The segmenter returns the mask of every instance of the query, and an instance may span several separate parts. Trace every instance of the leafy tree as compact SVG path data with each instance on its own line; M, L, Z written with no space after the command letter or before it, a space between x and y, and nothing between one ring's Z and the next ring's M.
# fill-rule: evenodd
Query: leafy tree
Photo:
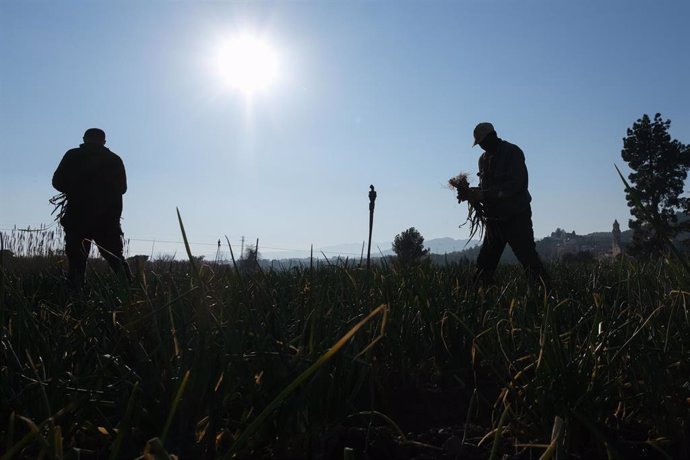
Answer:
M239 262L239 269L246 273L252 273L256 272L259 268L259 260L261 256L256 247L249 246L245 249L244 256Z
M639 200L635 200L629 192L626 196L633 218L629 220L629 226L633 233L633 239L629 248L632 254L646 257L657 253L664 252L668 241L687 228L687 224L678 222L677 213L681 211L688 212L689 199L681 197L690 162L690 149L685 145L671 138L668 131L672 121L662 119L661 114L657 113L652 122L647 114L633 124L623 141L622 157L633 171L629 176L632 187L636 190Z
M404 266L409 266L419 262L422 258L428 254L429 250L424 248L423 244L424 240L423 236L413 227L410 228L395 236L392 248L396 255L399 263Z

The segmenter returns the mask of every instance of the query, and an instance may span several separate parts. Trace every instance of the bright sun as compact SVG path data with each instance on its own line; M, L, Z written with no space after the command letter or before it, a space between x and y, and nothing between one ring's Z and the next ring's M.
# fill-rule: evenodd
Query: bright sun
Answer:
M257 36L249 34L245 34L224 40L218 48L215 59L216 71L221 80L222 84L232 89L240 91L249 96L267 89L279 78L279 62L277 53L270 43Z

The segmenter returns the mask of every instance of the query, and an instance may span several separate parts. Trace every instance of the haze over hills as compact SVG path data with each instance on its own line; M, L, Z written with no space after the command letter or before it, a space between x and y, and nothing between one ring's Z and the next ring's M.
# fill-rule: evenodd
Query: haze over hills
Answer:
M536 240L537 251L544 260L559 260L573 257L598 259L615 255L613 231L600 231L582 235L558 228L549 235ZM263 265L272 266L272 261L288 266L310 263L311 257L315 260L328 261L347 259L356 263L365 258L367 249L366 242L348 243L313 248L313 254L308 247L302 250L294 249L276 249L269 247L263 248L259 242L259 257ZM450 263L458 261L474 261L478 255L481 241L476 239L472 240L443 237L424 240L424 248L428 250L433 263ZM371 247L372 259L393 257L392 242L373 241ZM618 252L623 251L632 239L632 230L625 230L620 233ZM205 256L207 260L230 261L231 257L228 251L221 250L213 256ZM517 259L507 245L500 262L505 263L517 263ZM680 234L677 241L686 240L690 234ZM235 246L235 257L239 259L241 251ZM243 249L251 248L250 244Z
M596 232L585 235L579 235L558 229L549 236L537 240L537 251L546 259L561 258L563 254L589 252L594 256L600 256L611 252L613 243L613 237L611 232ZM478 255L480 240L455 239L448 237L424 240L424 247L428 249L431 255L452 255L452 257L443 259L450 261L463 258L473 260ZM313 256L317 259L330 258L339 258L359 259L366 256L366 243L353 243L330 246L321 248L314 248ZM311 255L306 251L300 251L264 252L259 248L261 258L265 260L308 259ZM392 242L372 242L371 254L372 258L395 255L392 249ZM507 247L501 262L511 263L516 261L509 247ZM621 232L620 243L625 246L630 240L633 233L629 230Z

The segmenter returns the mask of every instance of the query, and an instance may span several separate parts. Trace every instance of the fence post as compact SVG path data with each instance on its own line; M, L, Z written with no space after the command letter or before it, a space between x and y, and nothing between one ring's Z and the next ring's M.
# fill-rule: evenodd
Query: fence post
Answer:
M377 195L373 185L370 185L369 198L369 235L367 255L367 272L370 268L370 262L371 242L373 226L374 210L375 206L375 202Z

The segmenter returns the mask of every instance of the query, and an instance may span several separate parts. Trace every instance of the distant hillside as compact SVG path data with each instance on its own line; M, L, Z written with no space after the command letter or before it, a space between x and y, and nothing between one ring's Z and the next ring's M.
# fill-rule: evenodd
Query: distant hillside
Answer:
M584 235L578 235L573 232L554 232L551 236L536 241L537 251L544 260L554 260L562 258L566 254L590 253L594 257L600 257L612 254L613 237L611 232L597 232ZM474 261L478 255L480 247L478 246L453 254L448 254L445 260L452 261L465 260ZM518 263L517 259L508 245L501 258L501 263L510 264ZM621 231L621 243L623 247L632 240L632 230Z
M612 232L596 232L584 235L580 235L558 229L549 236L536 241L537 251L544 260L558 260L567 257L573 257L584 256L594 258L599 258L611 256L613 247L613 237ZM357 263L366 258L366 247L362 253L362 243L332 246L314 250L314 260L304 256L290 257L273 257L269 254L265 255L261 262L264 267L279 267L288 268L299 265L330 263L347 259L352 263ZM480 240L455 239L447 237L424 240L424 247L430 250L430 258L433 263L473 263L476 259L480 249ZM392 243L372 243L372 258L375 262L382 257L393 257ZM507 245L501 259L501 263L508 264L515 264L519 262L508 245ZM632 230L621 231L621 245L623 249L632 239Z

